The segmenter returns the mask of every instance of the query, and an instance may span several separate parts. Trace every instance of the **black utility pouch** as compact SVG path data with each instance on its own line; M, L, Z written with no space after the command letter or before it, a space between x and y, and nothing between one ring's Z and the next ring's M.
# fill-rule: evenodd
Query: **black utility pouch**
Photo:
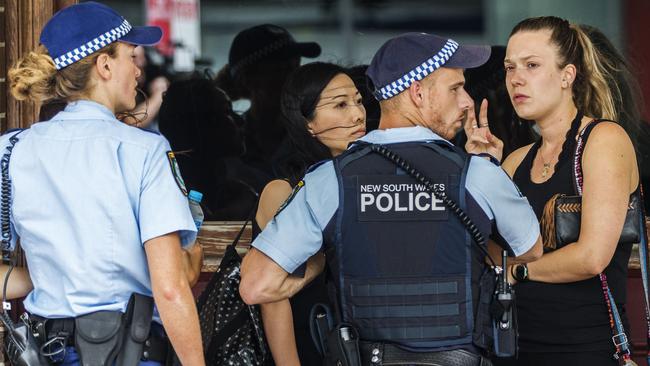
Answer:
M80 356L81 366L112 366L120 349L122 342L123 329L122 324L123 314L118 311L100 311L77 317L75 320L75 347Z
M479 288L478 307L476 314L473 335L473 342L476 346L485 350L493 351L494 343L493 335L494 323L490 309L494 300L494 295L496 287L496 278L493 270L488 268L483 271L479 281Z
M328 334L328 346L329 352L326 363L327 365L346 366L361 366L358 331L350 324L343 323L334 327L334 329Z
M310 312L309 319L310 333L314 344L319 354L324 358L329 352L327 338L333 327L333 321L330 309L328 305L321 303L315 303Z
M124 317L125 334L123 339L122 348L117 359L116 365L125 366L137 366L143 356L143 352L146 340L149 338L153 313L154 301L152 297L136 293L132 293Z

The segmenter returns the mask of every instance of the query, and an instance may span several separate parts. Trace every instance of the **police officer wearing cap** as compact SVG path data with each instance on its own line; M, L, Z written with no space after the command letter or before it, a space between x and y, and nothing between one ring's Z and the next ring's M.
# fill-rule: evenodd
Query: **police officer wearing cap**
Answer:
M376 87L375 96L381 104L380 127L353 144L345 154L311 169L289 201L254 242L242 265L240 292L246 303L265 303L291 296L304 282L303 277L288 276L319 250L325 252L337 323L347 326L337 328L345 339L360 338L359 353L363 364L384 364L478 365L490 362L481 356L490 345L491 330L487 306L492 293L482 251L477 250L465 225L445 203L410 175L413 169L431 180L436 190L455 202L485 236L491 236L521 261L535 260L542 252L539 230L534 212L501 168L484 157L467 155L449 143L469 112L468 123L474 124L472 101L463 88L463 69L480 66L489 58L489 47L462 46L452 40L424 33L408 33L389 40L379 49L366 72ZM475 152L487 153L497 150L497 141L489 135L488 127L476 125L468 146ZM398 166L380 153L377 147L388 148L409 163ZM304 275L308 279L320 270L319 260L310 260ZM480 125L487 124L484 107ZM330 353L338 343L329 342Z
M139 70L134 62L134 49L139 45L154 45L163 35L159 27L135 27L109 7L95 2L86 2L60 10L46 24L40 36L41 47L20 59L9 72L12 93L17 99L38 101L65 100L68 106L50 120L35 124L23 131L11 131L0 139L0 155L10 158L8 176L3 176L3 206L11 206L2 217L2 227L9 222L8 246L13 247L18 236L25 253L34 287L24 302L35 329L39 331L42 352L51 355L48 361L66 365L161 365L167 356L165 331L183 365L204 365L198 317L184 266L182 246L188 246L195 241L196 228L189 211L185 189L168 142L162 136L127 125L116 119L115 114L134 109ZM156 308L149 302L130 301L134 293L155 299ZM127 350L140 352L125 359Z

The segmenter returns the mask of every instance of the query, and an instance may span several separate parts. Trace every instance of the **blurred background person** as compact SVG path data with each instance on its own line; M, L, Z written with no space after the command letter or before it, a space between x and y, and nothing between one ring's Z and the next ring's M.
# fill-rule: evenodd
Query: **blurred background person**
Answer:
M163 95L169 86L170 76L165 72L163 68L152 63L147 50L141 47L136 49L134 61L141 71L140 75L137 79L139 92L136 99L137 103L136 108L120 118L124 122L138 127L158 131L158 114L162 101Z
M165 94L159 115L160 132L169 139L186 184L189 188L203 193L202 205L206 220L244 220L255 204L257 192L261 192L264 182L259 173L240 162L245 149L240 127L240 117L232 111L232 105L227 95L210 80L203 77L196 76L189 79L173 82Z
M269 180L278 176L277 168L288 155L287 146L282 144L287 132L280 121L280 91L289 74L300 66L301 57L315 58L322 50L316 42L296 42L291 34L284 28L270 24L265 24L246 29L238 33L231 45L226 69L217 78L218 85L223 87L233 100L244 98L250 100L250 108L243 114L244 122L244 137L246 145L246 153L243 159L245 163L266 173Z
M613 78L608 80L610 89L619 91L613 95L615 108L618 114L618 121L625 129L631 138L636 150L642 185L644 187L650 187L650 144L650 126L647 121L642 118L643 101L641 88L638 81L637 73L626 59L616 48L603 32L599 29L590 25L580 24L581 29L587 34L594 46L604 56L603 61L610 63L613 71ZM644 202L646 213L650 211L650 199L646 198Z

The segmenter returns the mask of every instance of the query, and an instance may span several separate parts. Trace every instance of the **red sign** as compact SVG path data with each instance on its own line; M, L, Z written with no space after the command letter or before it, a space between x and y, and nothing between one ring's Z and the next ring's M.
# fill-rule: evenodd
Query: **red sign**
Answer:
M173 45L171 41L171 24L173 0L145 0L146 4L147 24L160 27L163 32L162 40L155 46L164 56L172 56L174 51Z

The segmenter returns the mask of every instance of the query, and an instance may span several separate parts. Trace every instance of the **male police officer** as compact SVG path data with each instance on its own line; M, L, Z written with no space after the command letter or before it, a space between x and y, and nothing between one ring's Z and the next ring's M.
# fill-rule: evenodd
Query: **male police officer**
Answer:
M501 169L489 160L461 152L447 141L459 130L468 113L473 113L473 102L464 90L463 69L480 66L489 58L488 47L461 46L453 40L422 33L408 33L390 40L377 52L367 72L375 87L375 97L380 100L381 116L379 128L358 141L344 154L313 169L293 193L288 203L255 241L242 266L240 293L247 303L272 302L292 295L319 270L318 260L310 260L304 279L288 275L321 249L325 252L335 295L333 299L338 320L350 325L350 331L361 339L361 358L365 364L383 364L479 365L488 363L478 353L489 346L491 333L487 304L492 293L488 274L484 277L484 256L477 250L467 229L467 220L460 220L451 207L441 201L440 193L454 201L471 219L484 235L491 235L522 261L534 260L542 254L538 222L528 203ZM399 167L371 148L373 144L387 147L409 162ZM484 151L497 150L495 141L472 136L472 147ZM435 195L410 175L414 170L430 178L439 195ZM486 127L474 126L477 131Z

